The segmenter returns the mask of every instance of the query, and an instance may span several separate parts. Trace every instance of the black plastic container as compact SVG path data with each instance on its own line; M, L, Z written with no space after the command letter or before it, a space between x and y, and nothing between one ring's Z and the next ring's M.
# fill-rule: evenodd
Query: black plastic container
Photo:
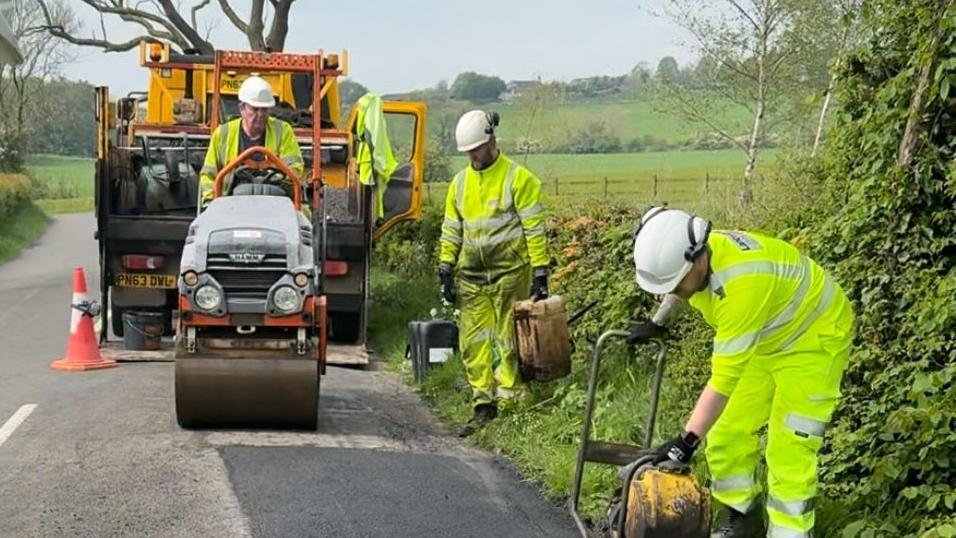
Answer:
M421 381L425 376L428 369L433 365L445 362L450 356L458 351L458 327L454 322L445 320L438 320L415 321L410 322L408 326L408 338L407 353L412 365L415 381Z

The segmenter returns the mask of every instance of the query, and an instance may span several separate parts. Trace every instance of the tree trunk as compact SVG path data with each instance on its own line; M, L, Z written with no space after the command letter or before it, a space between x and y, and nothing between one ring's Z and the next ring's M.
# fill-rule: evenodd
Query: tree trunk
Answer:
M850 32L850 23L844 22L844 26L842 34L835 64L825 92L825 98L822 105L817 128L811 153L811 157L815 157L817 152L822 135L825 120L835 87L837 75L843 63ZM845 17L848 17L852 9L852 1L847 0L844 4Z
M815 157L818 150L819 144L822 137L822 133L828 108L831 101L837 75L835 71L831 76L831 77L826 90L824 99L820 113L817 128L811 153L811 157Z
M291 7L294 0L282 0L275 5L275 11L270 31L266 41L266 45L268 49L274 52L279 52L283 51L288 31L288 18Z
M767 44L769 31L764 25L760 34L757 53L757 93L753 127L747 146L747 162L744 173L744 182L741 194L741 207L748 208L753 199L752 188L752 179L756 161L766 103L766 66L768 50Z
M264 0L253 0L249 22L246 33L250 48L255 51L261 51L265 50L266 46L263 36L264 25L263 20L263 8Z
M941 38L941 21L953 3L953 0L940 0L938 7L938 11L935 18L932 39L929 45L929 54L921 67L917 80L917 84L908 109L907 120L898 150L898 165L903 168L909 168L912 163L920 131L923 123L924 101L929 85L934 66L937 60L939 45Z

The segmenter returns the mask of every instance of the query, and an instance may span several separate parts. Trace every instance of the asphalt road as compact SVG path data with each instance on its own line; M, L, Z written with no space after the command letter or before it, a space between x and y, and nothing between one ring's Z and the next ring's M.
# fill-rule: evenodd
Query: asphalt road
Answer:
M0 269L0 536L136 536L533 537L575 536L571 520L563 510L541 499L502 459L477 450L445 433L418 398L394 376L384 372L331 368L321 387L319 432L183 431L174 422L172 363L125 363L114 369L80 373L52 371L48 364L63 355L69 322L72 266L84 266L91 290L96 288L97 264L92 215L70 215L55 220L42 240Z

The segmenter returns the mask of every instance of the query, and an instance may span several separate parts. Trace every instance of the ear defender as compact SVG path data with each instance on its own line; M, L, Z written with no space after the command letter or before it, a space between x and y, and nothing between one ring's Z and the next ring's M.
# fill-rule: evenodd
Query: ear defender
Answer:
M494 135L495 129L499 124L500 120L500 116L498 112L494 111L486 111L485 115L489 126L485 128L485 133L490 135Z
M692 262L697 258L705 251L709 234L711 230L711 222L707 222L703 237L698 240L694 231L694 222L699 218L695 215L692 215L687 224L687 230L689 246L685 251L684 256L688 262Z

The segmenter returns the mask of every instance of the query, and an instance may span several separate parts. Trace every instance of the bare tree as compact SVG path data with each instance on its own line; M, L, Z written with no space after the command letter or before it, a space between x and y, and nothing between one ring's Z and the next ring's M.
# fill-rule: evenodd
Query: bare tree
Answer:
M841 36L837 44L837 50L835 63L831 70L830 78L824 94L811 153L811 156L816 156L824 128L825 122L829 107L832 101L832 96L837 78L839 72L845 59L846 53L854 39L854 31L861 0L841 0L841 17L842 25Z
M88 37L78 36L76 28L68 29L61 26L51 17L49 6L55 0L37 0L46 19L46 29L53 35L76 45L97 47L109 52L125 51L136 47L142 41L168 43L180 50L192 49L207 55L214 51L214 44L208 39L209 29L203 30L200 26L199 13L211 4L211 0L192 0L188 2L180 0L141 0L137 1L117 0L79 0L79 2L96 11L100 17L100 34L93 33ZM294 0L252 0L248 18L244 20L230 4L229 0L217 0L218 6L225 18L237 29L246 35L250 49L280 51L284 49L288 31L288 20ZM126 41L118 42L110 39L106 30L108 18L137 26L142 33ZM268 25L269 33L264 32Z
M33 0L14 0L6 16L23 56L23 61L16 65L0 65L0 117L4 118L0 126L0 143L20 151L20 145L25 143L30 133L27 119L41 84L58 74L62 66L71 59L70 51L60 41L50 39L44 30L46 16L64 28L72 29L76 27L76 22L72 11L65 0L50 0L46 15L39 13Z
M696 80L690 85L664 81L664 92L669 103L689 120L706 126L746 153L746 162L743 177L742 204L749 204L754 170L767 128L767 116L791 98L796 81L807 76L804 68L808 57L821 53L811 35L812 22L826 22L826 13L833 8L828 0L724 0L717 2L706 0L669 0L664 15L688 30L695 40L694 46L706 61L707 68L695 70ZM730 124L717 112L729 104L747 110L751 119L748 127ZM734 136L745 129L750 133L745 138Z

